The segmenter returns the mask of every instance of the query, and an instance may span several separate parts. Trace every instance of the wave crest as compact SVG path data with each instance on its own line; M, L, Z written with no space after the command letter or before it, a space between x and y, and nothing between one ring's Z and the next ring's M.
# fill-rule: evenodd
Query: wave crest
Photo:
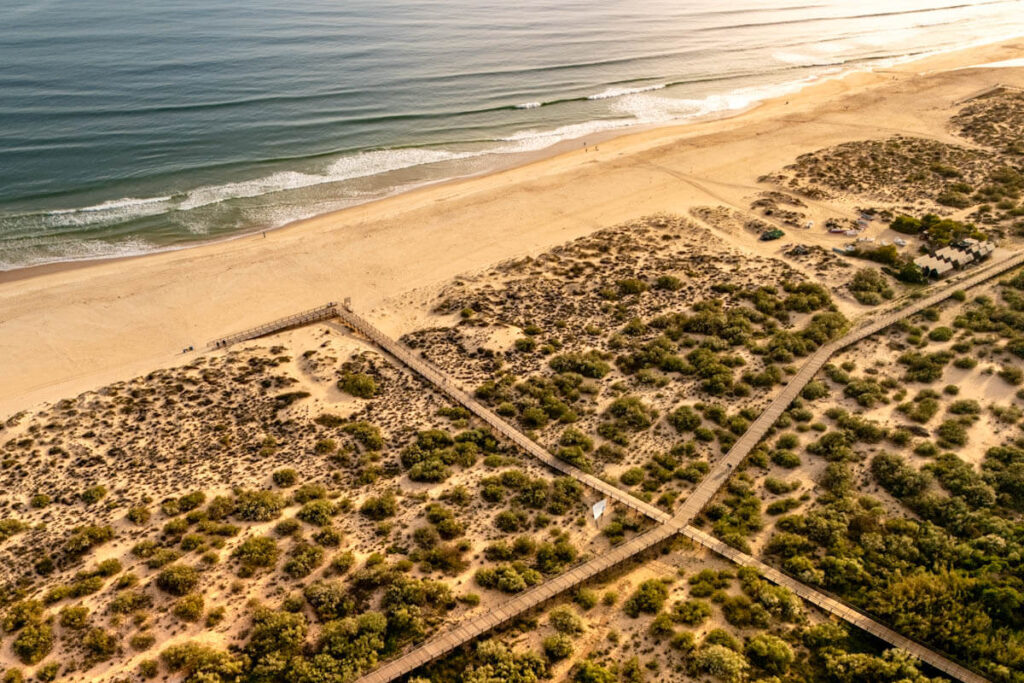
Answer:
M646 86L630 88L609 88L602 92L591 95L586 98L588 100L597 100L610 99L647 92L659 90L666 88L668 84L663 83Z

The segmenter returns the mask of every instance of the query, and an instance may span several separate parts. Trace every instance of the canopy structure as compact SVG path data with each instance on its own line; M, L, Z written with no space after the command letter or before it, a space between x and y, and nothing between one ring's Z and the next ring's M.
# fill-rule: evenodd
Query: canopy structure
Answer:
M945 247L936 252L935 257L948 262L957 268L963 267L975 260L975 256L970 252L958 250L951 247Z
M954 266L949 262L930 255L926 255L915 259L914 263L920 267L926 276L938 278L943 276L953 270Z

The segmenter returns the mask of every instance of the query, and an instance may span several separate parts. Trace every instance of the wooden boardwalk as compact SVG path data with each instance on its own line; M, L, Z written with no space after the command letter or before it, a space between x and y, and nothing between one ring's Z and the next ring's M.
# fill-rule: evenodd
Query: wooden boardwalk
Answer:
M211 349L228 347L236 343L253 339L332 318L337 315L337 305L334 301L322 306L295 314L246 330L239 332L208 342L207 347Z
M895 310L888 311L816 351L722 459L718 460L673 516L592 475L559 460L454 384L444 373L346 307L337 307L337 314L346 325L358 331L521 448L554 469L572 477L596 491L662 524L599 556L522 593L486 613L445 630L409 652L386 663L357 680L361 683L385 683L400 677L553 598L679 533L739 564L756 568L766 579L791 590L805 600L907 652L953 678L969 683L979 683L987 680L928 647L911 640L839 600L802 583L764 563L689 525L729 477L833 354L950 297L954 291L974 287L1024 263L1024 252L982 267L942 287L939 291Z

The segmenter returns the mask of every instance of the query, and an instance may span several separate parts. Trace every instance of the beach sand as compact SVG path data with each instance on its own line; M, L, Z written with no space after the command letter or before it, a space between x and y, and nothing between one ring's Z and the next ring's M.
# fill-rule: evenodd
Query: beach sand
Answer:
M958 101L998 84L1024 85L1024 68L964 69L972 65L1015 59L1024 53L1024 39L935 56L892 68L819 83L734 118L634 133L601 143L598 151L580 149L492 175L427 187L388 199L300 222L276 231L189 249L120 260L19 271L0 275L0 417L100 385L187 361L181 350L192 345L200 352L211 339L330 301L351 298L354 309L370 315L388 333L399 334L417 327L412 313L440 283L509 258L536 253L600 228L661 211L684 215L694 206L721 205L747 209L752 197L768 187L757 179L790 163L797 155L841 142L903 134L964 143L947 132L947 121ZM799 241L828 246L830 237L820 227L826 217L856 217L852 207L840 203L810 207L819 228L798 234ZM776 253L779 244L752 242L744 247Z

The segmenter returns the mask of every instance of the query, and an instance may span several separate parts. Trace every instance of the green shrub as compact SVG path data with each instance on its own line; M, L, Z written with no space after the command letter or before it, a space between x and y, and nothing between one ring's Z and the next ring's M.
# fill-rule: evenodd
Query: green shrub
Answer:
M321 547L305 543L300 543L289 553L289 558L283 566L283 571L292 577L296 579L305 577L323 563L324 551Z
M523 337L515 340L514 345L516 350L522 353L526 353L531 352L537 348L537 341L532 337Z
M823 382L814 379L805 386L801 393L802 398L806 400L814 400L828 396L829 392L827 385Z
M562 660L570 656L573 652L573 640L568 636L561 633L557 633L542 640L542 647L546 656L553 662Z
M54 661L41 666L36 670L35 677L38 681L45 683L56 680L57 677L60 671L61 663Z
M669 643L670 647L684 654L690 653L695 647L695 640L693 634L687 631L679 631L671 639Z
M742 680L749 665L743 655L723 645L717 644L711 644L699 648L690 658L690 669L695 674L703 674L712 675L721 680L734 682Z
M571 608L565 607L553 609L549 615L549 622L552 627L560 633L569 634L577 634L583 632L583 623L581 618Z
M579 588L576 592L573 597L574 602L584 610L589 610L596 606L598 601L598 597L595 591L585 588Z
M257 522L269 521L278 518L285 504L284 499L275 492L267 490L243 490L236 495L233 514L237 518L244 521Z
M82 605L64 607L59 614L59 622L62 627L76 630L84 628L88 622L89 609Z
M631 617L636 618L641 613L655 614L660 611L668 595L668 591L664 583L659 580L652 579L643 582L623 606L624 611Z
M557 373L575 373L587 378L596 379L601 379L610 372L611 366L604 360L598 351L591 351L584 353L569 353L556 356L550 359L549 366Z
M341 391L358 398L369 399L374 397L377 392L377 384L371 376L362 373L344 372L338 382L338 387Z
M459 597L458 601L470 607L474 607L480 605L481 599L479 595L475 593L468 593Z
M701 600L689 600L684 602L680 601L675 603L670 614L671 619L675 622L690 626L697 626L704 622L712 613L711 607L708 603Z
M3 629L8 632L16 631L29 624L40 620L44 611L44 607L43 603L37 600L22 600L11 605L7 610L2 621Z
M857 271L848 286L853 295L860 303L868 305L876 305L884 299L891 299L894 293L887 278L875 268L864 268Z
M634 467L627 470L621 474L619 478L622 483L627 486L634 486L640 483L644 477L644 470L638 467Z
M342 581L313 581L304 588L303 595L319 619L326 621L343 618L355 611L356 607L356 598Z
M397 501L393 493L387 492L379 496L374 496L366 499L360 508L360 513L370 519L379 521L395 515L397 511Z
M966 445L968 439L966 430L962 424L956 420L945 420L939 427L936 432L941 444L948 444L954 446L962 446Z
M21 662L27 665L36 664L49 654L53 646L53 635L51 627L47 624L39 622L26 624L12 644L12 650Z
M936 197L936 201L941 205L962 209L970 207L973 203L969 196L961 192L953 190L945 190Z
M501 565L494 568L484 568L477 571L474 576L475 582L482 587L496 589L506 593L518 593L530 586L535 585L541 581L542 575L537 571L529 568L521 562L516 562L511 564Z
M150 659L146 659L139 662L138 669L139 675L144 679L149 679L156 678L159 674L159 662L156 660Z
M103 499L107 494L107 490L105 486L101 485L96 485L86 489L80 493L80 499L87 504L93 504Z
M648 287L647 283L636 278L627 278L616 281L616 286L621 296L639 294L647 291Z
M799 488L799 482L789 482L771 477L765 478L764 485L765 489L774 494L778 495L791 492Z
M290 468L286 468L275 471L272 476L274 484L280 487L285 488L292 486L296 483L298 475L296 471Z
M787 642L775 636L768 634L757 634L747 642L746 653L751 662L757 666L773 674L781 675L787 672L795 657L792 649Z
M37 493L32 496L29 502L31 507L35 509L39 509L47 507L52 501L52 497L44 493Z
M152 600L147 594L136 591L127 590L120 593L110 602L109 607L110 611L116 614L127 614L139 610L146 609L152 605Z
M185 565L171 565L166 567L157 575L156 584L161 590L176 596L184 596L197 586L199 579L199 575L195 568Z
M968 399L964 399L962 400L957 400L950 404L948 410L951 414L960 415L979 415L982 411L980 404L976 400Z
M245 568L270 567L275 564L279 556L279 550L274 539L266 536L249 537L232 552L232 557L238 561Z
M700 427L702 421L701 416L688 405L682 405L668 415L668 421L679 433L690 432Z
M65 540L63 546L64 552L73 557L79 557L95 547L114 538L114 530L108 525L101 526L95 525L87 525L75 528Z
M197 622L202 618L204 609L204 598L200 595L196 594L192 594L179 599L174 605L171 612L180 620L188 622Z
M663 275L658 277L655 283L655 288L660 290L669 291L677 291L681 289L683 285L682 280L677 277L669 275Z
M641 431L650 427L657 415L655 410L636 397L626 396L617 399L610 404L605 414L614 418L616 426L634 431Z
M597 663L590 659L585 659L574 667L571 671L573 683L616 683L618 678L615 672Z
M178 498L165 501L161 506L163 513L169 516L174 516L194 510L201 506L205 501L206 495L201 491L195 491Z
M141 652L149 649L155 644L156 638L150 631L142 631L133 635L129 640L129 644L132 649Z
M384 445L384 440L380 430L377 426L369 422L363 421L357 421L345 425L341 431L352 436L366 449L372 451L380 450Z
M1014 366L1008 365L1003 365L997 375L1009 384L1017 386L1024 382L1024 370Z
M770 457L773 463L781 467L792 469L800 466L801 462L800 456L791 451L781 450L776 450L772 452Z
M187 683L200 683L236 680L243 673L245 664L243 659L195 642L191 642L169 647L159 655L171 672L182 672Z
M319 499L308 502L300 509L296 515L302 521L312 525L322 527L330 524L333 516L336 512L334 505L329 500Z
M82 643L84 647L89 654L89 661L106 661L112 658L116 653L118 649L118 644L115 635L101 628L92 628L82 637Z

